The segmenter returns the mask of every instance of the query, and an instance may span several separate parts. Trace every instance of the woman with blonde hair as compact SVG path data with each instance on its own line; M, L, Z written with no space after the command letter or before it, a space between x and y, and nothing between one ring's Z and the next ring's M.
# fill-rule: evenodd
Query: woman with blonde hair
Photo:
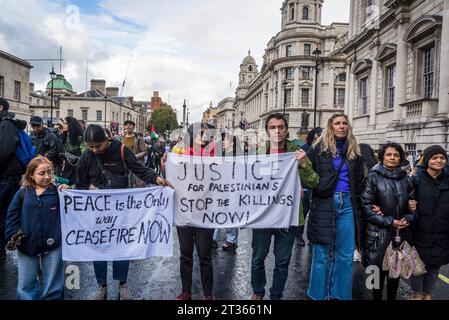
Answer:
M57 189L54 183L54 168L52 162L45 157L37 156L28 164L21 188L14 197L8 211L5 236L11 240L8 245L8 249L13 250L17 249L18 273L17 300L64 300L63 286L64 282L64 276L61 243L61 228L59 208L59 197ZM21 241L17 241L21 234L25 236ZM62 185L60 189L68 189L67 185Z
M363 162L360 154L360 150L349 123L348 118L345 114L334 114L328 121L322 135L313 146L308 155L315 171L319 176L319 184L312 192L308 228L308 238L312 245L313 256L308 294L313 300L352 300L352 277L353 257L355 248L359 246L359 198L364 177Z

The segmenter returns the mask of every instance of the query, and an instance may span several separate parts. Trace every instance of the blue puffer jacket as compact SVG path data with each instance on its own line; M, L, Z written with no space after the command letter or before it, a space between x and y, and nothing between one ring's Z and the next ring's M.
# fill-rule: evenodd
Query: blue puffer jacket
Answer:
M25 189L21 188L15 195L9 207L6 222L5 234L7 241L21 229L23 230L25 237L18 249L23 253L30 256L36 256L57 248L61 245L61 228L58 192L56 186L50 186L42 195L38 197L34 188Z

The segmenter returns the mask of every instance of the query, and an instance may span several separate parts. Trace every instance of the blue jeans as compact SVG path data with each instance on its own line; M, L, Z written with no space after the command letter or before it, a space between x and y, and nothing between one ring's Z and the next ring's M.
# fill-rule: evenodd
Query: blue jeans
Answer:
M123 281L126 283L129 269L130 261L113 261L113 280ZM98 285L107 285L107 262L101 261L94 261L93 264Z
M40 256L28 256L17 249L18 271L17 300L64 300L64 271L62 257L62 248L60 247ZM41 279L38 278L38 273L41 267L42 267ZM40 279L43 282L41 287Z
M337 299L342 300L352 300L352 278L353 258L355 247L355 237L354 214L350 193L334 193L334 214L335 236L334 244L313 244L313 257L312 262L309 288L307 293L312 299L317 300Z
M227 243L236 244L238 243L238 235L239 229L237 228L227 228L229 229L224 229L226 233L226 241ZM215 241L217 241L220 233L222 229L215 229L213 237L214 242Z
M283 292L288 275L288 269L290 262L292 252L292 248L295 240L295 231L292 227L291 229L253 229L252 250L251 283L254 293L259 296L263 297L265 294L266 276L264 263L270 249L272 236L274 236L274 246L275 266L273 276L273 283L270 291L272 300L278 300L282 298Z

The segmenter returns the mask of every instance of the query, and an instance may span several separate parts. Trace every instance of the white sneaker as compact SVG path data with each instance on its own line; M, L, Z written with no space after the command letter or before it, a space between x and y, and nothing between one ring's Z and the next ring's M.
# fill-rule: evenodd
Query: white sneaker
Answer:
M361 260L361 256L357 249L354 252L354 256L353 261L356 262L361 262L362 258Z
M133 300L133 298L130 292L129 292L127 284L122 284L124 285L119 285L119 300Z
M107 286L99 286L99 287L97 291L93 296L91 299L94 300L107 300Z

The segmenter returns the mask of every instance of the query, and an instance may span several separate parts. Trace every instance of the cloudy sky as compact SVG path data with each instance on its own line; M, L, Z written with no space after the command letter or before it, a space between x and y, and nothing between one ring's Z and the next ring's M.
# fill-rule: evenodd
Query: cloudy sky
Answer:
M240 64L250 49L260 67L263 54L269 40L280 31L281 18L279 10L283 0L71 0L0 0L0 50L6 51L24 59L59 58L59 47L63 46L63 59L62 72L73 86L75 91L82 92L86 90L86 61L88 61L88 79L101 78L107 80L107 86L121 86L128 70L127 79L124 95L133 96L138 100L149 100L154 91L159 91L163 99L179 110L178 120L182 121L182 100L187 99L192 120L198 120L211 101L215 105L223 98L234 95ZM349 0L325 0L322 23L349 22ZM36 84L36 89L44 89L51 70L51 62L34 62L30 80ZM55 69L59 74L59 63L55 62Z

